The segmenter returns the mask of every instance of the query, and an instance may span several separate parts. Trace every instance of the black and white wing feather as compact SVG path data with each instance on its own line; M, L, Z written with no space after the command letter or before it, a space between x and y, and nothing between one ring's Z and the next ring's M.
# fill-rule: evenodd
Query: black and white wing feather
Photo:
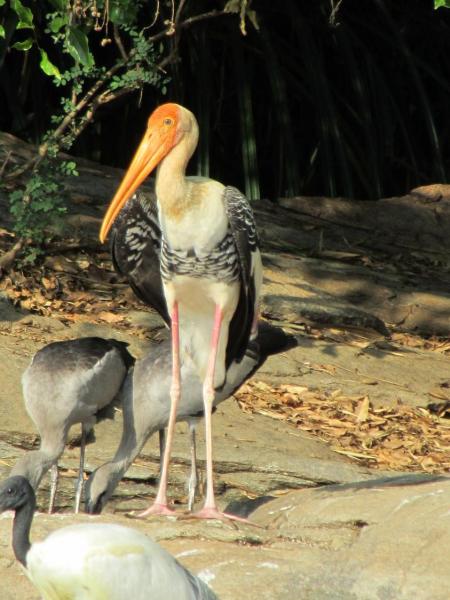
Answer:
M137 297L143 302L156 310L168 325L170 320L163 291L160 268L161 234L155 195L153 193L138 191L125 205L114 222L112 229L111 242L111 249L113 264L117 272L126 278Z
M225 207L238 258L240 274L240 295L236 311L230 323L226 360L226 365L229 366L233 360L239 361L244 354L247 347L255 314L257 301L255 283L255 258L259 251L259 242L253 212L245 196L236 188L228 186L224 192Z

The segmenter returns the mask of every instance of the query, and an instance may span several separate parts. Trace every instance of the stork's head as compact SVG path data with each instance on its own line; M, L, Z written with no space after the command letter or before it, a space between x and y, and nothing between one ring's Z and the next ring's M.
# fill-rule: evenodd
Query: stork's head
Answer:
M156 108L149 118L146 131L131 163L115 195L109 206L100 230L100 239L102 243L106 238L110 228L121 209L136 190L170 151L185 138L190 138L186 148L186 162L190 158L196 146L198 133L195 117L190 111L177 104L167 103Z

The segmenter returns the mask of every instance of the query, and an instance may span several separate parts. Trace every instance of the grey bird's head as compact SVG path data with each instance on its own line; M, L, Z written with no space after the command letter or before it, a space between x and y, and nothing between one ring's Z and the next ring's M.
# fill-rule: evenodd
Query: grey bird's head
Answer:
M89 514L100 514L110 498L122 475L115 472L111 463L105 463L94 471L91 474L85 486L85 512Z
M34 500L34 492L29 482L25 477L19 476L12 476L0 483L0 513L6 511L19 509L29 502Z

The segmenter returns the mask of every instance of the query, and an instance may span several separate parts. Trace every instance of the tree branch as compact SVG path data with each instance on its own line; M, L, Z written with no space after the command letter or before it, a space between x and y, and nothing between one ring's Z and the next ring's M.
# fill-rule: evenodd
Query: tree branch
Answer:
M24 247L25 245L25 240L22 238L20 238L9 251L4 254L0 257L0 279L4 274L5 272L9 270L15 261L17 256Z
M116 24L114 24L113 29L113 36L122 58L124 61L128 61L129 56L128 55L123 44L122 40L120 36L119 30Z
M5 176L5 180L13 180L31 168L35 171L47 154L52 143L57 143L81 112L86 111L85 117L79 125L73 129L77 138L93 118L98 107L136 90L136 87L122 88L118 90L101 92L102 87L121 69L126 66L133 56L133 52L127 54L119 37L115 27L114 30L114 37L120 51L122 58L99 78L71 110L65 116L50 138L38 147L38 155L32 158L19 168ZM175 34L175 42L174 47L168 56L163 59L155 68L163 69L176 59L180 35L182 30L202 21L232 14L224 11L214 10L190 17L179 23L186 0L180 0L173 22L168 27L147 39L149 43L154 43L168 36Z

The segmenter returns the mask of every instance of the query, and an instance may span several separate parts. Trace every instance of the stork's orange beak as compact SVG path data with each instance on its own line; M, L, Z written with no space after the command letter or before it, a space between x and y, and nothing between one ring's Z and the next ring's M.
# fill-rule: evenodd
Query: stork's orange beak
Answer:
M128 200L164 157L170 150L173 144L171 137L166 135L158 128L149 123L147 130L123 179L113 199L110 204L103 220L99 236L102 243L104 242L113 223L120 211Z

